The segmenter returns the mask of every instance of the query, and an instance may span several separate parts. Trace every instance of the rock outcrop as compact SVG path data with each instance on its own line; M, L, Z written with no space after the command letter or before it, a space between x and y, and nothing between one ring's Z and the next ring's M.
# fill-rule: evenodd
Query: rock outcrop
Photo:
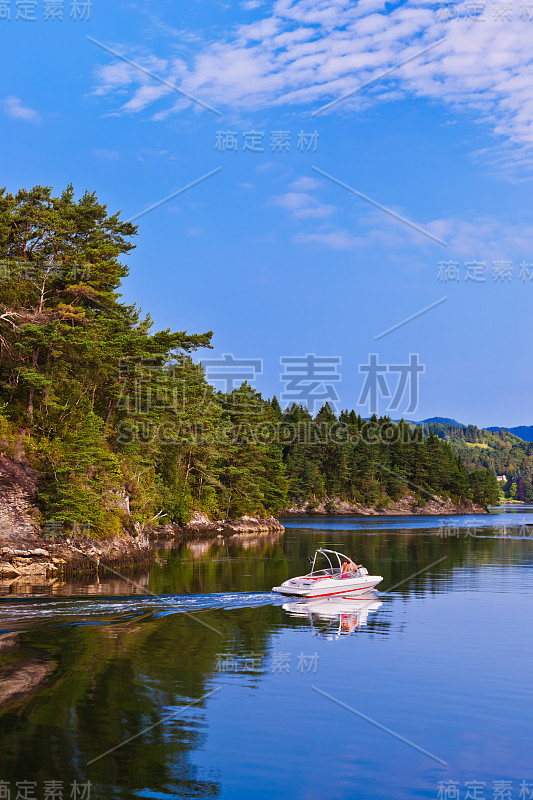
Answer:
M44 579L52 576L95 573L104 569L120 569L144 566L152 561L151 545L147 536L141 532L137 537L128 534L105 541L83 538L56 537L52 539L44 536L40 523L40 517L36 502L39 485L39 476L26 461L16 461L3 455L0 459L0 581L9 582L27 578Z
M208 537L215 536L225 537L237 534L242 535L277 533L283 533L285 529L276 517L260 518L251 517L246 515L239 519L212 520L200 512L195 512L189 523L182 525L172 525L164 526L158 530L164 535L187 538L199 535Z
M0 536L15 539L19 545L26 544L30 547L39 539L39 518L36 506L36 501L39 484L38 475L29 464L0 456Z
M488 514L487 509L474 503L457 504L448 498L441 498L436 496L423 501L411 494L409 494L396 501L392 501L374 506L367 506L351 503L334 498L311 505L307 503L303 504L294 504L284 511L282 515L302 514L319 515L334 514L345 515L378 516L403 516L420 515L433 516L475 514Z
M246 516L236 520L212 520L197 511L187 525L166 525L149 532L140 529L136 537L127 533L109 540L103 540L64 536L48 537L43 534L40 517L36 502L40 483L40 477L27 462L0 456L0 589L12 591L21 583L41 585L55 578L63 580L67 577L114 572L118 575L123 570L142 569L153 563L154 549L150 539L159 536L190 538L198 537L207 538L234 536L252 537L283 533L284 528L275 517L257 518Z

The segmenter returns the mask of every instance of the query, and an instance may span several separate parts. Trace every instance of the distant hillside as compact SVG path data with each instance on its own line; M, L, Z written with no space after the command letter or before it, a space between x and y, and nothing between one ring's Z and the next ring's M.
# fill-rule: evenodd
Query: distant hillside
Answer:
M485 429L472 425L465 425L452 418L432 417L412 424L421 428L426 436L431 432L449 443L455 455L459 457L469 473L481 468L488 470L499 476L506 476L507 480L499 484L506 497L533 503L533 426L519 426L511 428L493 426Z
M464 425L456 420L451 418L441 417L433 417L422 420L419 424L436 423L446 425L450 425L456 427L465 427Z
M486 430L493 433L498 433L500 430L508 432L527 442L533 442L533 426L522 425L514 427L496 426L491 426L480 430ZM439 424L451 426L455 428L463 428L470 427L454 419L450 418L435 416L413 424L419 425L434 424Z
M460 459L469 475L482 468L498 476L505 476L507 480L499 484L506 497L533 503L533 426L521 426L510 429L494 427L485 429L472 425L466 425L452 418L442 417L432 417L416 422L408 422L410 428L420 428L426 438L430 433L448 442L454 455Z
M454 419L451 423L443 423L427 420L418 424L426 434L433 433L449 443L455 455L459 456L467 471L471 473L482 467L500 476L505 475L509 481L502 484L507 496L522 500L533 499L533 443L524 440L505 428L481 429L473 425L458 425Z
M533 442L533 426L519 426L511 428L501 428L493 426L486 429L492 432L496 432L500 430L504 430L509 432L522 439L528 442Z
M506 431L527 442L533 442L533 426L522 425L514 427L496 426L491 426L480 430L486 430L492 433L497 433L500 431ZM459 428L476 427L474 426L468 426L452 418L440 417L439 416L428 418L413 424L418 425L425 425L440 424L450 426L454 428Z

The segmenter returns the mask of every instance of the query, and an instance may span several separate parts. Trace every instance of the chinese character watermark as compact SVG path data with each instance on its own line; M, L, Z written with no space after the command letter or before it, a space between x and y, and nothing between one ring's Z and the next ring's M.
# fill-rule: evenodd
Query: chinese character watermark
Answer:
M369 364L359 365L359 372L367 374L364 383L358 403L359 405L366 406L371 414L379 414L379 399L384 398L391 398L386 411L398 412L403 397L407 394L408 400L407 406L401 409L402 413L414 413L418 407L419 397L419 376L425 373L425 366L419 362L419 354L410 354L408 364L380 364L378 354L369 354ZM394 394L388 380L390 375L397 373L398 377Z
M300 130L297 134L290 130L273 130L269 132L253 129L240 132L228 129L229 130L216 130L215 135L215 150L220 153L230 153L243 152L262 153L266 152L267 146L265 140L268 139L268 147L271 153L290 153L293 147L301 153L308 152L316 152L318 148L319 131L308 131Z
M224 353L221 358L213 359L205 359L201 362L204 369L207 381L214 384L223 383L223 390L227 395L231 392L245 381L251 385L255 380L257 376L262 374L263 370L263 361L259 358L235 358L232 354Z
M437 267L437 278L438 282L456 283L460 281L472 283L487 283L488 263L484 261L470 260L461 265L459 261L439 261ZM490 267L493 283L512 283L514 274L513 260L493 260ZM518 280L523 283L533 282L533 264L523 260L518 266Z
M334 384L341 381L341 375L336 371L342 360L340 356L318 356L314 354L307 354L303 356L284 356L280 357L280 363L284 368L284 372L280 376L280 380L286 385L280 395L281 402L289 404L298 403L306 406L309 412L313 414L317 404L331 403L334 407L339 401L339 397L336 391Z
M0 21L30 22L37 22L41 20L48 22L59 22L65 19L65 0L18 0L14 0L13 6L11 0L0 0ZM77 0L71 0L68 6L68 16L71 21L90 21L91 13L93 4L91 0L84 2Z
M493 780L490 789L486 781L472 780L465 781L462 785L457 780L443 780L438 783L436 800L530 800L533 796L533 784L523 780L518 787L518 795L514 791L514 784L512 780L504 779L500 780Z

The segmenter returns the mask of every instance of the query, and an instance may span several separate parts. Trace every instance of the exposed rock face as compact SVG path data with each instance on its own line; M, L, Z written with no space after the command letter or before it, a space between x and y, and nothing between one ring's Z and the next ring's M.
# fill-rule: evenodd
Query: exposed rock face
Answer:
M211 520L204 513L194 512L190 522L185 525L172 524L160 526L155 533L157 538L162 537L187 539L199 536L208 539L215 537L221 538L236 535L243 536L269 534L282 534L285 529L276 517L258 518L244 516L240 519Z
M126 534L106 541L74 537L44 538L36 502L39 486L39 476L28 463L0 456L0 591L19 591L19 586L32 584L41 585L55 579L62 580L67 576L89 574L120 573L122 569L144 568L153 562L154 554L149 535L138 525L137 536ZM200 535L209 538L239 535L248 537L282 533L285 529L275 517L263 519L245 516L238 520L212 520L197 512L186 526L169 525L157 529L157 535L192 537ZM121 498L126 511L128 498Z
M203 514L196 512L189 523L181 527L177 526L178 530L186 534L209 533L225 535L237 534L251 534L277 532L281 533L285 530L283 526L276 517L260 518L249 517L245 515L241 519L233 520L211 520Z
M133 537L126 535L105 541L62 539L54 543L41 541L43 546L24 550L10 547L0 547L0 580L14 581L26 578L43 579L50 576L92 574L129 569L148 565L153 559L151 544L146 536ZM0 545L5 538L0 530Z
M106 568L128 568L149 563L152 558L150 542L142 531L135 537L128 534L105 541L62 537L53 540L43 537L36 501L39 485L39 476L27 462L15 460L1 456L0 461L0 580L3 584L27 578L43 579L48 576L85 573L95 573Z
M433 516L471 514L484 514L488 513L486 508L472 503L463 505L454 504L450 499L436 497L420 504L419 500L413 495L409 494L397 501L392 501L386 505L373 507L354 504L334 498L329 501L323 501L310 508L308 504L299 505L295 503L283 513L286 514L311 514L322 515L330 513L349 515L374 516L395 516L422 515ZM335 511L326 511L326 502L333 503L335 507Z
M38 488L38 474L27 464L15 461L0 456L0 535L4 536L15 537L20 544L27 543L30 547L38 540L39 523L37 511L35 504Z

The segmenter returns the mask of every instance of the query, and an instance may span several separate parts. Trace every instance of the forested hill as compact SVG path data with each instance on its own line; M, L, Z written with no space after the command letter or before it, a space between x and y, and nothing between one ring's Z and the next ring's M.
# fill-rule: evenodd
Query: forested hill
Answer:
M498 432L501 430L507 431L524 440L528 442L533 442L533 426L527 426L523 425L510 428L501 428L493 426L486 429L492 432Z
M490 426L481 430L485 430L492 433L507 432L527 442L533 442L533 426L520 425L512 428L497 426ZM446 431L470 428L476 428L476 426L466 425L450 418L440 417L431 417L414 424L428 427L437 424L443 424L442 430Z
M427 421L419 425L426 435L431 432L449 443L453 451L461 460L469 472L482 468L501 476L505 475L509 480L502 486L510 496L520 500L533 501L533 443L525 441L505 429L488 430L480 429L473 425L463 426L457 423L441 423Z
M276 400L266 401L246 383L230 394L216 393L190 355L196 348L210 346L211 332L155 331L149 316L142 316L138 307L121 302L120 286L128 271L122 259L132 248L137 228L111 213L89 192L76 200L72 186L56 197L50 188L39 186L13 194L0 192L0 450L3 456L28 463L40 474L39 507L47 530L105 536L165 521L187 521L196 509L214 518L278 513L294 498L311 500L338 497L378 504L408 491L424 499L434 494L486 503L494 500L494 477L484 470L469 476L446 442L387 419L364 421L351 412L336 419L327 406L313 419L298 406L283 413Z
M414 428L403 421L393 422L386 417L364 420L353 411L343 411L337 419L327 404L314 419L301 407L295 406L284 413L278 412L281 420L282 440L289 441L289 436L293 436L293 442L285 446L283 455L289 482L289 493L292 498L307 499L320 499L335 497L366 505L385 505L388 498L396 500L410 491L423 501L434 495L453 498L456 502L473 501L484 506L498 502L499 492L495 476L487 470L474 470L469 475L449 444L431 432L426 436L420 428Z

